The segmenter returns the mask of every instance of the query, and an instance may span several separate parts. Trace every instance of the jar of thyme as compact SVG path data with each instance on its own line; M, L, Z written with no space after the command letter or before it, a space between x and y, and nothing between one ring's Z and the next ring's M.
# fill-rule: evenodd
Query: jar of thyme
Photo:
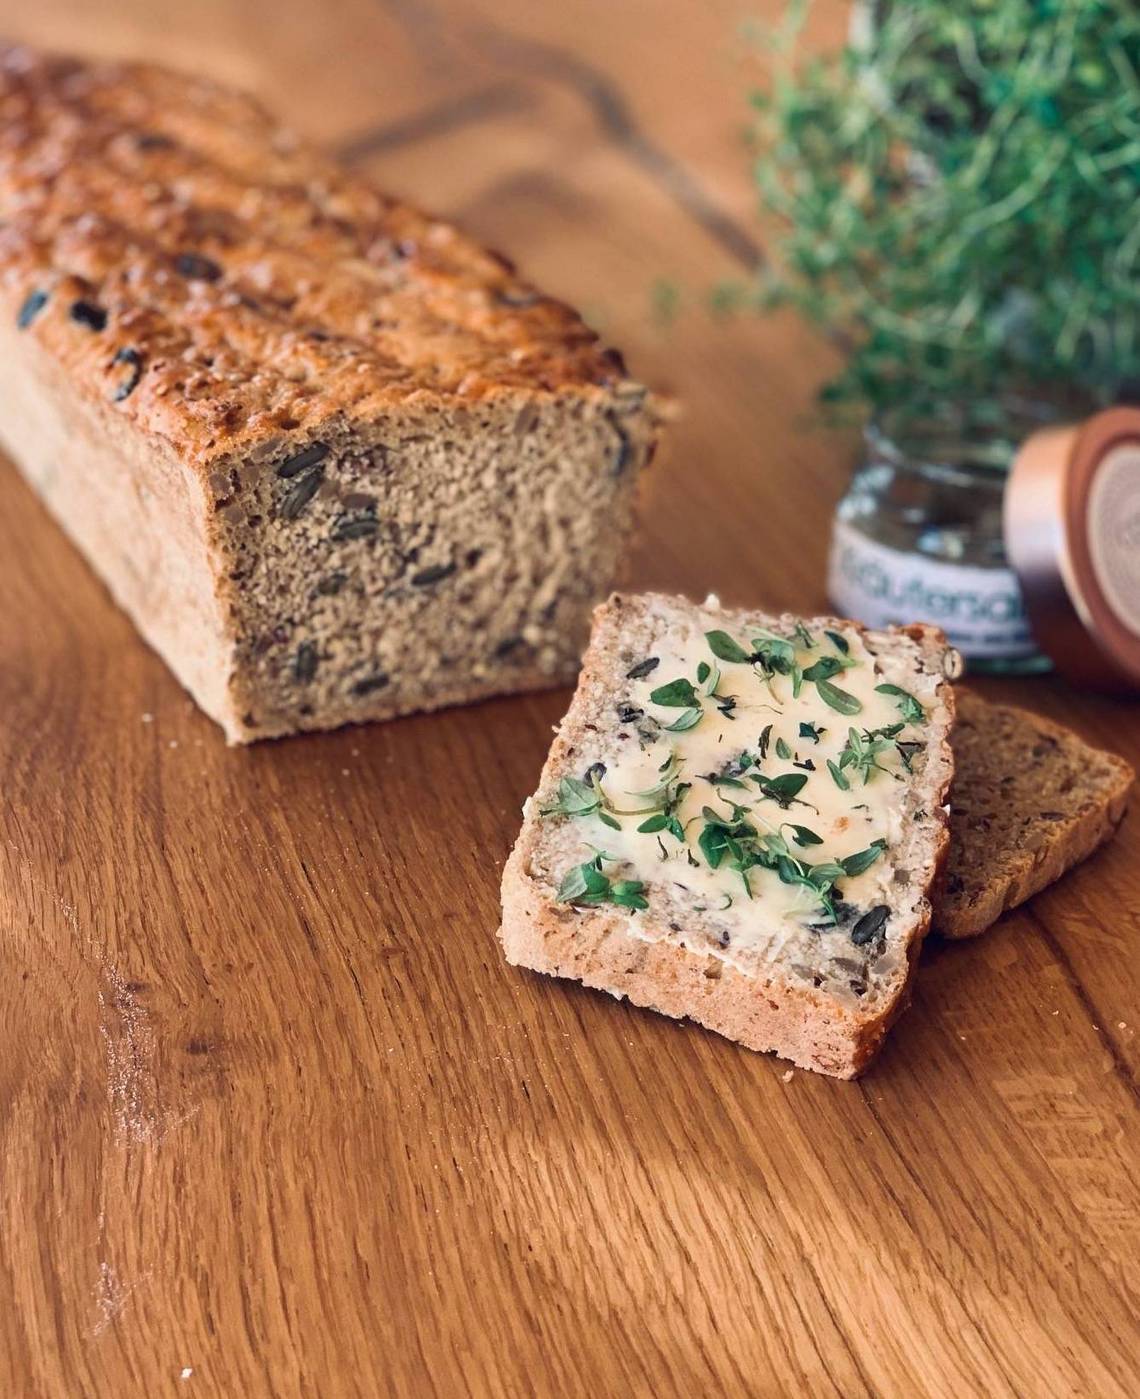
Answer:
M1019 583L1007 560L1003 536L1003 499L1007 474L1016 444L999 441L972 443L929 437L901 442L879 425L871 425L865 432L865 456L834 519L829 569L829 594L837 611L874 627L921 620L940 626L974 672L1023 673L1049 669L1031 634Z

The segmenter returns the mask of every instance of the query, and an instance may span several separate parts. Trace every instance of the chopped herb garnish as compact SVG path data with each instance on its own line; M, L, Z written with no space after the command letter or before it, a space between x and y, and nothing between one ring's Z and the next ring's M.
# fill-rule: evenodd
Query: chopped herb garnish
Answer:
M842 771L833 760L827 759L827 765L828 769L835 783L840 790L847 791L850 789L850 783Z
M806 783L808 777L801 773L789 773L773 777L768 777L762 774L753 774L753 779L758 785L764 797L774 800L785 809L791 804Z
M698 697L691 681L681 678L668 683L653 690L650 695L650 699L653 703L666 707L689 708L698 706Z
M827 732L826 728L821 728L812 723L804 721L799 724L799 736L808 739L817 744L818 744L823 734Z
M575 817L591 814L599 810L602 803L602 797L600 789L595 782L585 782L573 777L566 776L560 779L557 798L551 806L541 809L540 814L544 816L557 814Z
M801 647L805 649L811 649L815 644L814 639L801 620L797 621L794 626L793 631L793 640Z
M794 842L803 847L822 844L822 838L810 829L800 825L788 823L786 828L792 830Z
M878 760L879 756L895 747L888 736L880 736L880 731L864 731L862 735L853 727L848 730L848 742L840 754L839 765L841 769L851 768L862 776L865 785L875 771L889 772Z
M706 639L713 654L720 660L732 663L746 664L753 659L732 637L722 630L715 630L706 633Z
M828 679L816 680L817 691L821 699L832 708L845 715L850 716L862 711L862 703L858 698L846 691L834 685Z
M777 757L786 760L792 759L792 751L786 742L782 737L776 740L775 750Z
M592 905L608 902L634 910L643 910L649 906L644 896L645 886L642 881L632 880L611 881L602 870L603 856L599 853L595 858L569 870L561 881L557 895L558 902Z
M758 742L760 760L764 760L767 756L772 729L772 724L768 724L761 733Z
M846 638L840 633L830 630L824 630L827 637L839 651L845 655L849 654L850 647Z
M854 877L866 871L879 857L886 850L886 841L882 839L877 839L867 848L849 856L840 861L844 872L848 877Z
M695 727L700 721L704 714L700 707L687 709L672 723L662 725L663 731L679 733L687 731Z
M805 679L815 683L821 680L827 680L846 669L852 668L855 663L837 656L823 656L803 672Z
M896 685L888 683L884 683L875 687L877 692L890 696L896 700L900 713L907 722L918 724L926 721L926 713L921 703L909 692Z

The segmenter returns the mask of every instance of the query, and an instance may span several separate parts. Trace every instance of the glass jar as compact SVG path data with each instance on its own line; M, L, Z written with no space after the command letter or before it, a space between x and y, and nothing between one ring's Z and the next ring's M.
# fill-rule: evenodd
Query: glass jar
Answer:
M978 446L929 442L919 451L905 450L880 428L872 425L865 432L866 455L835 515L829 569L829 595L837 611L874 627L921 620L941 626L973 671L1026 674L1050 668L1031 635L1018 581L1009 565L1003 540L1002 509L1008 457L1003 463L992 442Z

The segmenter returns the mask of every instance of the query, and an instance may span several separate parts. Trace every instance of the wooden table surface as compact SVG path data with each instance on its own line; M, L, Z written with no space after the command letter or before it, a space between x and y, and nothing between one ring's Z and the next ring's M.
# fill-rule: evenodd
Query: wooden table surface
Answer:
M8 1396L799 1394L1108 1396L1137 1393L1140 1232L1140 820L1127 821L1115 845L975 943L927 948L912 1008L863 1082L835 1083L576 987L509 969L496 942L499 874L566 692L233 751L138 639L8 465L0 465L0 1101L0 1372ZM653 471L627 580L773 606L820 606L829 511L843 485L853 446L804 425L829 352L790 319L716 323L695 305L664 331L651 315L650 284L667 276L696 291L763 255L740 134L751 71L738 39L750 0L464 0L205 0L178 7L146 0L3 0L0 31L58 47L154 56L255 88L303 129L418 201L456 217L588 313L648 380L679 392L688 408ZM1035 680L982 687L1032 706L1140 762L1138 709ZM830 4L813 21L813 43L843 30L842 7Z

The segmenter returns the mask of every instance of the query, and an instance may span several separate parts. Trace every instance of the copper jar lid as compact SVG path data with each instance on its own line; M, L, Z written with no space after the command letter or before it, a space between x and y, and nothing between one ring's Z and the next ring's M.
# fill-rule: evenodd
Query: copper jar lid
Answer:
M1118 691L1140 691L1140 408L1123 407L1107 410L1080 424L1037 431L1025 442L1014 462L1004 499L1004 532L1007 553L1021 584L1027 612L1038 642L1062 675L1077 684Z

